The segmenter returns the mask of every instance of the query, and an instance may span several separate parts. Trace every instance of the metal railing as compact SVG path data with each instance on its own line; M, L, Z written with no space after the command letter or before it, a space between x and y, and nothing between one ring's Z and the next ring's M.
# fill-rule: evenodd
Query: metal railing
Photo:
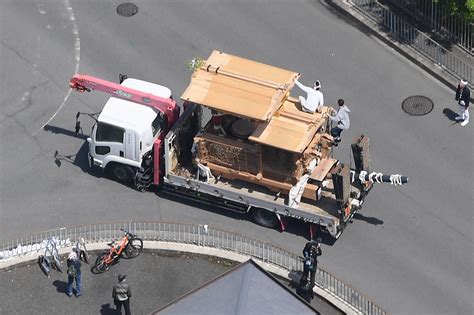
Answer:
M423 24L430 27L431 31L435 32L446 38L455 40L457 44L472 54L474 48L473 35L474 24L466 19L462 14L454 12L443 2L430 0L385 0L385 2L400 9L406 14L418 20L423 22Z
M187 244L220 249L247 256L278 267L283 268L289 272L302 272L302 257L270 244L241 235L206 226L177 223L150 221L134 221L130 222L107 223L58 229L36 234L11 241L1 242L0 253L0 261L28 255L38 254L50 238L55 239L59 247L70 247L83 237L86 244L108 242L122 237L123 233L120 229L126 229L147 241L157 241ZM316 284L321 288L338 297L364 314L377 315L387 314L383 309L323 269L318 267L316 275Z
M425 34L398 16L386 7L375 0L350 0L359 11L387 29L390 33L400 40L404 44L414 48L420 53L434 62L459 79L465 79L472 83L474 78L473 64L461 59Z

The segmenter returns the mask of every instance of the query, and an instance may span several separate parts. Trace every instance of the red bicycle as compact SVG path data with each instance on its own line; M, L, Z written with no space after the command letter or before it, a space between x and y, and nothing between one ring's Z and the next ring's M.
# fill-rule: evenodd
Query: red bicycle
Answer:
M143 240L130 232L126 230L120 229L125 233L123 237L119 240L115 241L110 244L111 248L103 251L99 255L96 260L94 267L99 273L107 272L113 264L121 257L128 258L134 258L138 256L141 252L143 247Z

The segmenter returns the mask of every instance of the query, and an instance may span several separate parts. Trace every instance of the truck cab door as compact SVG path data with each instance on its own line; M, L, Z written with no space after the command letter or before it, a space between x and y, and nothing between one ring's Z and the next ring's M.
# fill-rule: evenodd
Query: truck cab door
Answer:
M92 136L93 141L90 142L90 152L91 156L95 159L103 162L106 156L111 155L121 157L125 157L125 145L126 133L124 129L119 127L104 123L98 122L93 131Z

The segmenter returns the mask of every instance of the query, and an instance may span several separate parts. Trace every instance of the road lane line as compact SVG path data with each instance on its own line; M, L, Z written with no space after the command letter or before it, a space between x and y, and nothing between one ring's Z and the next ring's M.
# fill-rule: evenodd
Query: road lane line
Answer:
M80 62L80 40L78 28L73 10L69 0L64 0L63 2L67 10L69 19L72 25L74 38L75 42L75 61L76 61L74 74L78 73ZM43 126L31 135L34 136L39 132L54 119L57 114L59 113L66 103L71 93L72 89L69 89L60 106L56 111L46 123L42 125Z

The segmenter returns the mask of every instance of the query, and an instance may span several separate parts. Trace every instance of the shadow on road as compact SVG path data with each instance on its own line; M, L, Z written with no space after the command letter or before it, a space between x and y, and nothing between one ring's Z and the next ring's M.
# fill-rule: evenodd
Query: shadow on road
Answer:
M208 204L194 199L188 199L183 196L177 196L165 191L157 190L159 191L154 191L159 198L165 199L190 206L198 208L220 215L242 221L243 220L255 223L250 213L244 213L231 211L223 208L217 205ZM303 237L309 240L310 236L309 231L309 224L303 223L299 220L291 218L287 218L286 223L286 228L284 232ZM317 229L313 239L320 237L325 245L334 245L334 240L329 235L324 233ZM273 229L281 232L280 224Z
M88 143L84 142L79 150L76 154L60 154L57 150L54 154L54 162L57 167L61 167L63 161L79 167L83 172L90 173L93 175L89 166L89 157L87 153L89 149L88 147Z
M458 123L456 122L459 122L454 119L458 116L458 114L449 108L444 108L442 112L450 121Z
M111 308L110 303L105 304L101 305L100 314L103 315L110 315L117 314L115 308Z
M353 217L353 219L364 221L370 224L375 225L379 225L384 224L384 221L374 217L367 217L359 213L355 213Z
M99 177L93 172L89 166L88 155L88 143L85 141L79 150L76 154L62 154L56 150L53 156L54 158L54 163L58 166L56 167L61 167L63 162L69 163L78 167L84 172L89 173L94 176Z
M50 125L45 125L43 129L46 131L53 132L51 133L57 134L61 134L85 140L87 139L87 136L83 134L77 134L73 131L59 127Z
M61 168L62 162L66 162L80 167L82 171L91 173L93 175L90 171L88 159L88 143L84 140L84 143L76 154L62 154L57 151L54 154L55 164ZM46 125L44 128L45 131L51 132L55 134L60 134L72 137L81 139L86 140L87 136L83 134L77 134L70 130L50 125Z
M68 283L64 281L56 280L52 282L54 283L53 284L56 288L57 292L62 293L66 293L67 291L67 287Z
M74 154L63 154L56 150L54 154L54 162L58 168L62 166L63 162L69 163L78 167L84 172L88 173L93 176L98 177L102 177L98 173L93 171L89 166L88 155L88 145L87 141L84 141L78 152ZM60 134L72 137L81 139L86 140L87 136L83 134L76 135L76 133L70 130L50 125L46 125L44 128L45 131L51 132L55 134Z

